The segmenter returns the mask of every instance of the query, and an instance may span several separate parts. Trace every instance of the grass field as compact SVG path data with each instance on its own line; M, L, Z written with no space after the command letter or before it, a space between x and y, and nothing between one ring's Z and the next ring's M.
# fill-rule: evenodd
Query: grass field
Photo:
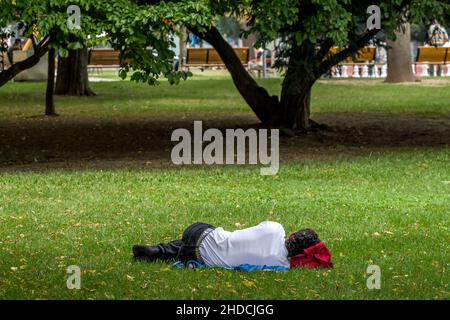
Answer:
M278 176L262 177L257 168L245 166L175 168L171 167L70 170L16 170L0 173L0 298L19 299L292 299L449 299L450 199L450 151L447 145L441 143L429 146L367 147L364 152L354 155L338 145L320 147L318 152L331 155L323 159L314 158L282 162ZM230 229L249 227L264 220L279 221L289 233L301 227L311 227L317 230L332 252L335 268L328 270L294 270L284 273L253 272L245 273L220 270L172 270L165 263L148 264L131 262L131 246L136 243L157 243L179 237L185 227L197 219ZM226 77L208 78L207 74L172 89L164 83L155 88L124 82L96 83L92 85L99 96L93 99L57 98L57 109L63 119L83 121L90 119L118 119L154 117L159 114L177 119L177 113L214 114L224 115L228 113L248 115L249 111ZM419 120L431 114L444 120L440 133L447 136L450 113L450 86L403 86L379 84L363 85L335 82L315 85L313 96L313 111L326 117L338 113L360 114L361 120L376 113L409 114ZM13 83L0 89L0 138L5 127L15 124L18 129L37 120L43 108L43 83ZM77 264L82 270L82 290L68 290L66 286L66 267ZM382 274L380 291L366 288L366 268L373 264L380 266ZM280 80L274 79L263 82L273 93L279 90Z
M149 89L148 85L126 81L94 83L92 86L99 97L93 98L78 98L56 97L55 101L57 110L61 115L83 117L111 117L142 116L146 114L158 112L205 112L209 113L234 112L251 113L251 111L237 92L229 78L220 74L196 73L193 78L174 87L163 81L158 86ZM319 83L313 88L312 103L313 113L341 112L448 113L450 109L450 84L444 85L415 86L393 85L384 84L379 81L364 81L374 84L366 85L357 80L353 81L355 85L350 85L344 81L336 80L329 84ZM45 83L11 83L0 89L0 118L39 116L44 112ZM281 79L259 80L273 94L279 94L281 87ZM111 78L111 73L106 73L105 78Z

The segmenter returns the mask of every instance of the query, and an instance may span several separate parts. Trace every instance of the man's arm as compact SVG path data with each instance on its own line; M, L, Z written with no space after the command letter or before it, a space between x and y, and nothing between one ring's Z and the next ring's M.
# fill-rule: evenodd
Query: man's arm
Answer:
M444 41L446 44L449 40L449 36L446 29L443 27L442 26L444 37Z

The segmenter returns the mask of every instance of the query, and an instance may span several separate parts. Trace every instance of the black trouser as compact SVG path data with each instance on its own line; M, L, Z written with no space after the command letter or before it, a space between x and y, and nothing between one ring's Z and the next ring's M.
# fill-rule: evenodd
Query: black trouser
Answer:
M216 229L212 225L201 222L197 222L189 226L184 232L181 240L175 240L165 244L159 244L158 246L162 252L161 260L167 260L178 259L183 262L187 262L189 260L195 260L200 262L201 258L199 255L198 247L200 244L202 235L205 236L204 232L210 229Z

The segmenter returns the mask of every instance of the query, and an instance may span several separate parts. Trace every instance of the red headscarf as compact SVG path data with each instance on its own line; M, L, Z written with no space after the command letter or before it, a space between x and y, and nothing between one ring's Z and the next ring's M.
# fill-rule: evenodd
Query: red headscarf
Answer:
M304 250L303 253L297 255L290 258L290 264L291 268L309 267L312 268L322 267L327 268L332 268L333 264L331 260L332 256L329 250L323 242L319 242L319 243Z

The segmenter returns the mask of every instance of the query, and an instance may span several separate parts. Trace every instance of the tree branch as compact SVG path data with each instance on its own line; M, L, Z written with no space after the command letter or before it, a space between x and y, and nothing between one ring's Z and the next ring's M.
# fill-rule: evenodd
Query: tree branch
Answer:
M329 69L347 58L347 57L352 56L355 54L369 42L380 30L374 29L369 31L357 40L350 42L347 48L331 56L321 63L319 69L319 73L322 74L328 71Z
M325 39L320 47L320 48L316 55L316 60L321 61L324 59L329 52L333 45L334 44L332 39L330 38L326 38L328 39Z
M188 29L197 36L203 39L213 46L221 58L231 75L234 83L239 92L247 103L263 123L268 123L272 121L277 120L276 115L277 109L279 106L279 102L277 96L270 96L266 89L258 85L256 81L247 71L234 50L222 36L216 27L212 26L207 28L203 28L203 33L194 27L188 27Z
M0 87L2 86L12 79L17 75L23 71L33 67L39 62L41 57L47 53L49 49L49 38L45 37L37 46L32 36L34 51L33 55L22 61L13 64L6 70L0 73Z

